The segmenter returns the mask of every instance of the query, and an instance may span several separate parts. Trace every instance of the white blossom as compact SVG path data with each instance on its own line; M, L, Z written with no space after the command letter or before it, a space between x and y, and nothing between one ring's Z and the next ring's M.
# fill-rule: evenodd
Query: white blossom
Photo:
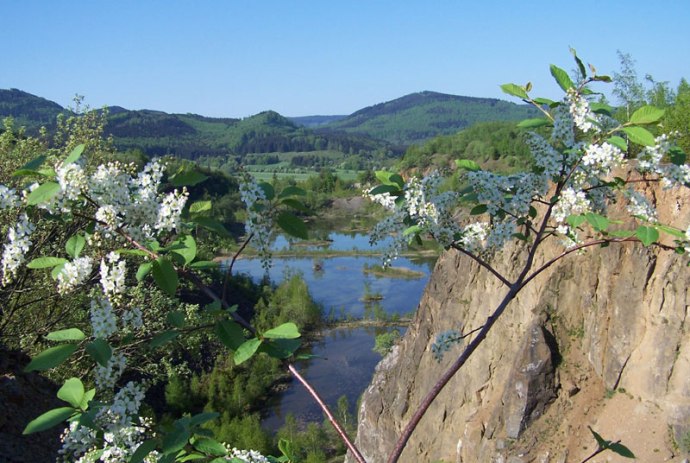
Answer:
M641 217L645 221L654 223L658 222L657 212L644 195L637 191L630 189L624 191L624 195L628 200L627 210L632 215Z
M126 262L120 259L119 254L112 252L108 254L107 259L102 259L100 265L100 281L103 291L106 296L110 296L123 293L126 289L125 281L126 275Z
M15 190L4 185L0 185L0 210L3 210L18 207L21 203L20 197Z
M4 246L2 258L2 282L3 286L11 282L16 275L19 268L25 261L25 255L29 250L32 243L30 237L36 227L29 221L27 214L22 214L16 224L8 229L7 242Z
M229 452L228 459L238 459L243 462L248 463L267 463L270 461L259 452L254 450L240 450L233 447Z
M594 122L597 122L597 118L596 114L592 112L587 100L573 89L569 89L566 95L566 99L569 103L569 111L572 117L574 123L581 131L586 132L595 131L597 127Z
M554 206L552 214L553 219L558 223L563 223L568 216L580 214L590 211L590 203L583 191L570 188L566 188L561 193L557 204Z
M60 294L64 294L72 290L83 283L90 276L92 269L92 258L87 256L88 257L79 257L70 262L66 262L57 276L57 289Z
M267 205L263 204L267 199L263 190L252 176L247 175L242 180L239 187L241 199L245 205L247 213L247 217L245 221L245 231L248 236L253 236L252 240L259 253L263 268L267 270L271 267L271 260L270 245L272 234L272 228L273 224L270 213L265 209Z
M117 331L117 318L110 302L106 297L98 296L91 300L90 315L93 337L96 338L106 339Z
M98 390L103 391L111 391L124 371L126 364L126 358L121 352L113 352L110 359L105 366L97 364L94 370L94 379Z

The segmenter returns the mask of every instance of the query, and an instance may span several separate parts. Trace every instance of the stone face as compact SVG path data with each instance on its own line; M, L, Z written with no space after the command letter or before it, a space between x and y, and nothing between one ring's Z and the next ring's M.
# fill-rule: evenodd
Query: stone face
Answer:
M640 461L681 461L685 456L677 445L690 429L690 333L686 326L690 277L686 257L654 248L628 244L591 249L556 262L520 292L460 372L454 376L424 416L406 448L400 462L428 462L561 461L580 461L597 447L587 426L608 439L628 445ZM440 257L413 321L399 346L381 362L361 404L357 442L370 463L386 461L395 441L422 399L463 348L455 345L438 363L430 351L437 334L452 328L465 333L482 325L508 289L487 271L462 254L450 250ZM675 206L659 211L661 221L685 229L690 221L689 199L674 190L650 192L656 201ZM514 277L517 263L524 261L524 249L510 248L497 255L491 262L501 273ZM534 263L540 265L562 249L555 243L543 246ZM630 461L609 453L606 461Z
M547 406L557 397L554 378L555 374L554 362L551 349L547 342L545 328L539 324L535 324L526 331L527 335L524 346L518 354L514 370L509 377L509 382L506 386L502 401L504 405L501 409L502 419L505 424L505 433L508 438L517 439L527 425L542 415Z

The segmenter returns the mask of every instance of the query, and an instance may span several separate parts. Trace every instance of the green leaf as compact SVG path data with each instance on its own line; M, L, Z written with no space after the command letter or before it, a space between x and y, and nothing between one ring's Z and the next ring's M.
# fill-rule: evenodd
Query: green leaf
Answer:
M176 328L180 328L184 327L185 323L185 313L181 311L172 311L167 314L166 319L167 323Z
M179 279L176 270L168 258L162 256L152 263L152 272L154 280L160 289L170 296L174 296L179 282Z
M273 187L270 183L265 182L261 182L257 184L262 190L266 199L266 200L270 201L274 199L275 197L275 191Z
M246 341L239 346L236 350L234 354L234 361L236 365L240 365L247 360L252 357L261 345L263 341L257 338L253 338Z
M375 171L375 176L381 183L386 185L397 186L397 184L396 183L391 181L390 178L394 173L393 172L385 171L381 170L383 171Z
M632 124L641 125L652 124L658 122L662 118L664 114L664 110L651 106L643 106L634 112L630 118L629 122Z
M72 150L72 151L65 159L62 164L65 166L75 162L79 159L84 151L85 147L84 143L77 146Z
M212 202L209 200L205 201L199 201L195 202L190 205L189 210L190 214L199 214L204 212L211 211L212 207Z
M170 180L171 185L176 187L187 186L192 186L200 183L204 181L209 177L197 171L184 171L178 173L173 176Z
M262 334L264 338L275 339L295 339L300 337L301 335L296 325L292 322L288 322L281 325L275 328L268 330Z
M268 339L260 347L259 351L265 353L274 358L282 359L286 359L292 356L297 349L301 346L301 341L298 339Z
M75 352L78 346L77 344L70 343L68 344L63 344L46 349L33 358L29 364L24 369L25 372L47 370L55 367L61 364Z
M58 276L61 272L66 264L66 261L55 266L51 271L51 276L53 280L57 280Z
M96 390L97 389L93 388L87 391L86 391L79 406L79 408L83 410L87 410L90 402L92 401L95 396Z
M396 185L401 189L405 186L405 182L401 175L394 173L389 177L389 181L392 182Z
M217 418L221 415L217 412L202 412L191 417L189 421L190 427L195 427Z
M214 232L220 236L225 237L229 237L231 236L227 229L218 221L209 217L197 216L192 219L192 222L206 229Z
M73 377L66 380L62 387L58 390L57 395L58 398L68 403L75 408L80 408L85 392L83 384L80 379Z
M504 93L523 99L527 99L529 98L527 93L523 87L512 83L507 83L500 86L500 87Z
M53 341L80 341L86 338L86 336L80 329L76 328L70 328L68 329L59 330L51 332L46 335L46 339Z
M610 136L606 141L619 149L624 152L627 152L628 148L628 145L626 141L622 137L616 136Z
M669 152L669 159L674 165L681 166L685 164L687 159L686 153L681 149L677 147L672 147Z
M624 457L633 459L636 458L633 452L628 448L624 445L618 442L616 442L609 445L608 449L613 452Z
M550 67L550 71L552 75L560 87L565 91L566 91L574 87L574 85L567 72L560 68L552 64Z
M511 236L521 241L528 241L527 236L522 233L516 233L518 232L514 233Z
M174 330L169 330L158 334L150 341L149 346L150 349L154 349L175 339L179 334L179 332Z
M27 200L27 205L35 205L43 203L49 200L58 194L60 190L60 184L53 182L46 182L34 190L28 195Z
M81 252L85 248L86 241L84 237L80 235L73 235L67 242L65 248L68 255L74 259L78 258Z
M112 349L108 342L101 338L97 338L90 343L86 345L85 349L88 354L101 366L106 367L109 361L112 356Z
M538 213L536 208L530 205L528 214L532 219L536 218L537 214Z
M596 102L591 102L590 104L590 108L593 112L597 114L601 114L609 116L611 116L613 112L613 108L610 106L604 103Z
M646 129L642 127L623 127L622 129L627 135L630 141L637 144L645 146L655 146L655 140L653 134Z
M145 262L141 264L140 265L137 271L136 276L137 281L139 282L143 281L147 274L151 271L153 264L152 262Z
M560 103L547 98L534 98L534 102L540 105L545 105L551 107L555 107L559 105Z
M474 161L466 159L458 159L454 161L457 167L457 168L464 169L470 171L479 171L482 169L481 168L478 163Z
M172 431L163 438L162 446L161 450L164 455L170 455L177 452L185 447L191 435L190 430L176 426Z
M23 432L23 435L27 435L49 429L67 420L75 411L72 407L60 407L48 411L44 413L27 424L27 425Z
M551 124L551 121L545 118L533 118L524 120L517 124L517 127L526 129L535 128L546 126Z
M599 75L601 76L596 76L592 79L595 81L599 81L609 83L613 81L613 80L610 76L606 75Z
M658 230L654 227L648 226L639 226L635 232L635 236L641 241L644 246L649 246L654 243L659 239L659 234Z
M309 213L311 212L307 206L306 206L300 201L296 199L292 198L286 198L281 200L281 204L288 206L294 209L305 213Z
M67 259L55 257L40 257L34 259L26 265L31 269L38 269L51 268L57 265L67 263L68 261Z
M483 204L479 204L471 209L470 214L471 215L480 215L486 213L488 209L487 205Z
M23 165L19 170L35 171L44 163L47 158L45 155L40 155Z
M283 189L280 193L278 197L279 199L283 199L292 196L305 196L306 194L305 190L301 188L294 186L287 186L287 187Z
M197 250L197 245L195 240L192 235L186 235L181 242L183 247L173 250L172 252L182 257L186 266L193 261L196 256Z
M369 195L373 196L386 193L393 193L401 191L399 190L401 189L396 186L398 185L394 185L382 184L384 185L379 185L375 187L368 192Z
M415 235L419 234L422 230L422 228L418 225L416 224L409 227L403 231L403 236Z
M308 239L308 232L306 224L303 221L293 214L283 210L279 215L276 220L277 225L284 231L292 236L303 239Z
M156 449L157 441L154 439L150 439L145 441L137 447L135 451L130 458L129 463L139 463L143 462L146 457L152 452Z
M584 80L587 76L586 68L581 60L577 55L577 53L575 49L571 47L570 48L570 52L572 53L577 65L581 76Z
M202 438L197 440L194 444L195 449L208 455L215 456L223 456L227 454L226 448L220 443L212 439L206 438Z
M240 325L230 320L225 319L220 321L216 325L215 330L218 337L225 346L233 350L236 350L245 342L244 331Z
M175 459L175 462L178 462L183 463L183 462L199 460L208 458L204 455L200 453L192 453L180 458L179 457Z
M197 261L190 264L191 269L192 268L197 269L206 269L215 268L219 266L219 262L209 261Z
M657 229L665 232L666 233L678 238L682 239L686 239L686 235L685 234L682 230L676 229L676 228L664 225L656 225Z
M594 230L599 231L604 231L609 227L610 222L607 218L595 213L590 212L584 215L587 222L591 225Z

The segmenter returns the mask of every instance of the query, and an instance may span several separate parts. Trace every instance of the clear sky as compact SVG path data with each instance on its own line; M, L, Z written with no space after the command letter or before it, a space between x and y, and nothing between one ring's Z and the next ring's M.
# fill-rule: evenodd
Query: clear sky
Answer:
M532 83L540 96L557 96L547 68L551 62L569 70L575 68L568 49L574 46L584 61L593 63L602 74L619 70L616 50L632 54L641 77L648 73L676 87L681 77L690 78L690 0L665 1L609 0L436 1L378 0L260 1L94 0L0 0L0 88L18 88L68 106L74 94L84 95L90 106L119 105L129 109L148 109L213 116L245 117L270 108L286 116L349 114L361 108L423 90L471 96L505 98L498 86L504 82Z

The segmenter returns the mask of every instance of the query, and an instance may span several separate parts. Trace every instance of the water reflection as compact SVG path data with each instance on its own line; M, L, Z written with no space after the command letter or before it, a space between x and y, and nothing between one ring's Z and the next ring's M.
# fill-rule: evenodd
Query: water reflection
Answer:
M347 397L351 413L356 415L356 406L360 396L364 391L371 379L375 367L381 358L380 354L373 351L375 335L381 333L385 329L367 327L354 329L340 328L328 331L321 340L312 346L312 353L319 357L297 363L297 367L306 379L315 387L329 407L335 407L339 397L343 395ZM301 422L323 422L322 412L302 385L293 381L287 390L272 400L268 407L266 418L262 422L264 427L272 431L277 430L284 422L286 415L291 412Z
M416 309L434 265L435 258L412 259L399 257L393 265L419 273L419 278L402 279L364 273L364 267L380 265L380 256L339 256L334 257L304 257L274 258L268 277L277 285L296 271L304 279L314 300L324 308L326 316L335 319L383 318L407 315ZM340 395L346 395L353 414L358 400L370 381L375 367L382 356L372 350L375 344L375 335L382 332L382 328L361 327L330 330L312 346L312 353L320 357L297 364L301 372L322 395L328 406L334 408ZM286 414L291 413L300 420L321 422L323 418L321 411L301 385L293 381L284 392L273 398L263 424L267 429L274 430L283 425ZM367 235L356 233L347 234L330 232L319 237L320 241L305 246L336 251L365 250L372 251ZM246 273L257 282L266 275L258 259L239 259L234 266L234 273ZM294 243L280 235L272 246L275 251L303 245Z

